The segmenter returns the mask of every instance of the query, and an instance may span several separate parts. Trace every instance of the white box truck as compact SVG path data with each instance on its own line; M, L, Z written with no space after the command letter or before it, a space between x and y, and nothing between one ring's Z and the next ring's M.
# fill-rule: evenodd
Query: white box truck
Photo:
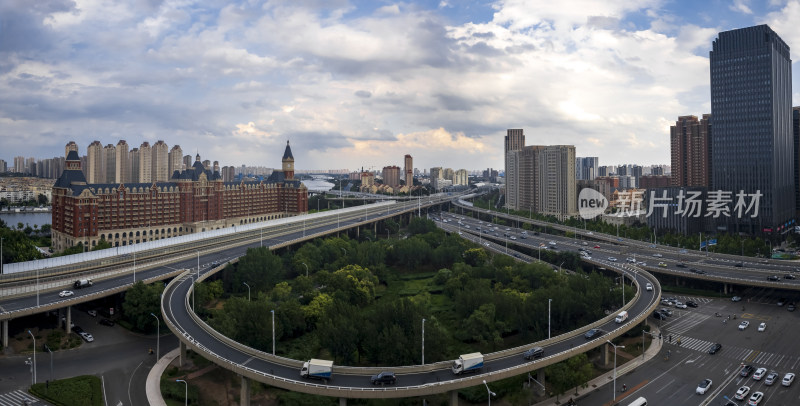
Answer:
M627 320L628 316L628 312L626 311L621 311L617 316L615 319L615 322L618 323L622 323Z
M473 353L460 355L458 359L454 360L452 370L455 375L459 375L464 373L475 372L479 371L483 367L484 361L483 355L479 352Z
M304 363L300 372L301 377L311 379L318 379L327 382L332 376L332 371L333 361L314 359L312 359Z

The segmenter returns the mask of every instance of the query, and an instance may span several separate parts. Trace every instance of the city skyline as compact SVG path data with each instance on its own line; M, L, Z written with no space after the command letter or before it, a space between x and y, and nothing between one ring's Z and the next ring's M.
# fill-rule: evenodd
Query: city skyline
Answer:
M434 1L409 3L336 2L323 6L314 3L229 5L222 8L164 3L129 5L50 1L47 6L33 7L22 1L0 4L4 42L0 46L0 94L0 144L8 161L17 156L44 158L63 155L63 145L72 139L81 146L81 155L94 139L105 145L122 139L183 145L189 151L200 148L205 156L229 156L225 165L264 165L289 139L299 152L298 160L320 168L403 166L403 153L412 155L419 168L442 166L472 169L503 167L503 136L507 128L524 128L535 144L575 144L577 156L598 156L603 164L668 164L671 125L676 117L710 112L708 53L718 32L767 22L791 46L800 47L800 30L791 23L800 16L798 1L757 4L742 0L726 4L695 4L684 2L577 2L571 7L510 0L485 3ZM793 105L800 104L799 92L793 91Z

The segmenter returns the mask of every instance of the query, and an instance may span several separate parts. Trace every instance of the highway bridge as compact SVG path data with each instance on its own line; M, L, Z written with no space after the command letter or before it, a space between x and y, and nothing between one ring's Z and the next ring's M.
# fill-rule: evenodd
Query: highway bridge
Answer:
M601 345L644 320L657 305L661 286L648 270L651 264L632 266L595 255L589 262L627 275L638 286L649 281L656 289L651 293L638 288L636 296L622 306L632 315L627 323L618 326L612 319L615 314L570 333L532 344L544 347L547 357L531 362L522 360L521 354L528 346L486 354L486 365L481 374L456 378L449 370L451 362L443 362L423 365L374 368L334 366L334 380L327 384L305 381L298 376L302 360L290 360L245 347L222 336L199 320L190 307L192 281L203 279L221 268L200 265L237 260L250 247L264 245L274 249L416 211L418 215L422 208L450 202L450 195L406 203L386 202L238 227L190 236L185 241L165 240L156 247L142 245L134 252L121 252L46 267L23 263L4 277L0 293L0 318L3 322L4 344L7 345L7 324L9 319L91 300L129 288L135 279L148 281L174 278L168 285L162 300L162 313L169 327L181 340L182 354L187 346L216 363L241 375L246 388L248 378L296 391L346 398L376 398L416 396L447 392L454 393L458 389L533 371ZM565 232L577 232L578 237L607 246L595 250L644 256L658 254L667 260L701 263L704 268L715 269L715 273L697 274L682 270L657 267L654 271L740 284L761 285L762 281L750 278L751 268L737 268L734 264L743 262L747 266L756 264L738 257L711 255L716 262L706 263L709 259L697 254L604 235L512 216L505 216L508 220L527 222ZM393 369L398 375L399 385L387 388L374 388L369 385L369 376L386 369ZM96 283L92 287L78 291L75 298L61 299L52 291L68 287L77 278L92 278ZM496 216L503 217L502 213L489 212L461 203L455 204L478 217ZM582 335L585 331L596 326L606 333L600 338L586 342ZM773 273L783 266L773 262L758 265L761 273L766 264ZM510 242L491 235L495 250ZM782 288L800 288L794 281L778 284ZM547 236L562 240L566 237ZM512 245L521 243L517 238Z

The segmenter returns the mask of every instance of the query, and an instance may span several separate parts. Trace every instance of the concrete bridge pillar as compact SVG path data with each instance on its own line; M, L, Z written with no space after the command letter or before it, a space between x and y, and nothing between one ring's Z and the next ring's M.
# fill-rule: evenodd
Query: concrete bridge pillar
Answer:
M453 390L448 392L449 396L449 405L452 406L458 406L458 392L457 390Z
M360 227L356 227L356 239L360 238Z
M71 330L71 306L67 306L65 311L66 315L65 320L66 320L65 325L64 327L66 332L69 333Z
M726 294L728 293L728 289L729 289L728 283L723 283L723 293Z
M610 358L609 354L611 350L611 345L607 343L604 344L603 359L603 364L604 366L608 366L610 362Z
M544 369L541 369L537 371L537 381L542 385L540 386L537 385L539 395L543 397L544 396L546 395L545 386L546 385L545 378L545 373Z
M240 402L240 406L250 406L250 380L241 374L241 385Z
M187 354L186 353L186 345L183 341L179 341L179 366L184 366L186 361Z
M9 320L3 320L2 322L2 326L0 326L0 330L2 330L2 344L3 348L7 348L8 346L8 326Z
M346 406L347 402L347 399L345 398L339 398L339 405L342 406Z

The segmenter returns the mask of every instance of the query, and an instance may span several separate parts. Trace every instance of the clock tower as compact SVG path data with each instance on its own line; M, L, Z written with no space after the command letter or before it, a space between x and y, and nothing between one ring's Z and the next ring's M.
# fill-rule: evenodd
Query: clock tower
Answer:
M285 150L282 160L282 169L284 173L284 178L287 180L292 180L294 173L294 160L288 140L287 139L287 144Z

